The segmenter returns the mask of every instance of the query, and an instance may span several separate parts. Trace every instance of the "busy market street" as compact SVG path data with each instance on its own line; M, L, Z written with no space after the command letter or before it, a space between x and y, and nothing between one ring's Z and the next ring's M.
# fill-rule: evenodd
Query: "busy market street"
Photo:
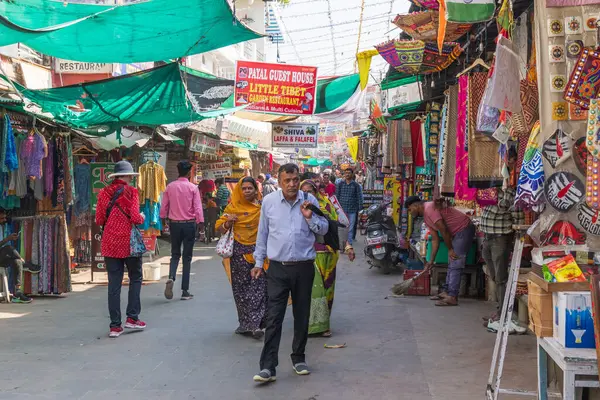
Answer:
M69 398L86 400L111 398L136 399L232 399L347 400L389 399L434 400L480 399L486 383L494 335L481 328L480 318L489 308L477 300L467 301L451 313L445 313L423 297L391 298L389 289L399 276L385 276L374 270L369 270L361 254L353 264L344 259L340 264L331 338L310 338L307 349L308 360L314 367L313 375L306 377L295 377L287 358L291 344L292 315L288 308L280 354L281 362L277 383L269 387L253 387L248 374L255 369L262 344L254 339L233 335L236 324L235 308L221 262L214 254L214 247L196 246L192 282L197 297L191 302L168 303L162 295L163 284L147 284L142 289L143 312L149 327L145 332L127 334L114 341L101 334L108 314L103 310L106 300L106 286L75 285L76 292L63 299L40 299L27 308L0 305L0 322L3 332L0 374L0 399L24 398L28 400ZM505 379L525 389L535 389L535 355L532 336L515 336L511 343ZM343 349L324 349L324 344L344 344Z

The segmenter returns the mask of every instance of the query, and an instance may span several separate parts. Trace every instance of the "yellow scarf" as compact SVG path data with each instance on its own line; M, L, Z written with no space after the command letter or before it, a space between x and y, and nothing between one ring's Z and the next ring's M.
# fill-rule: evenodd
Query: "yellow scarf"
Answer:
M257 237L261 206L259 203L252 203L245 199L242 190L242 180L240 179L233 191L231 197L231 201L225 209L223 214L216 223L217 229L227 221L227 215L237 215L238 218L234 225L233 231L234 235L234 240L244 245L255 245ZM261 200L262 196L259 192L256 200Z

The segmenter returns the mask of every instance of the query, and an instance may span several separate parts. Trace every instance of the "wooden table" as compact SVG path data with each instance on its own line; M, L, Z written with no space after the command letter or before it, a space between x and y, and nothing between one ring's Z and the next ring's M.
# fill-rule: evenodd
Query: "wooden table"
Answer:
M548 400L547 366L549 357L563 370L563 387L562 400L575 400L577 389L586 387L593 388L600 388L600 384L598 376L597 358L595 349L573 349L563 347L556 339L549 337L537 338L538 352L538 400Z

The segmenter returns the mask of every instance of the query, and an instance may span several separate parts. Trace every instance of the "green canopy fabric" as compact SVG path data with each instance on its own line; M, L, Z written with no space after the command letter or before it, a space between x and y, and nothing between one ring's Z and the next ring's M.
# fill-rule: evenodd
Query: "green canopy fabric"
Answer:
M261 35L251 30L235 18L226 0L155 0L116 6L68 3L61 1L39 0L20 0L16 1L0 1L0 47L21 42L45 54L74 61L109 63L127 63L157 61L179 58L188 55L201 53L261 37Z
M331 166L333 165L331 161L327 159L309 158L308 160L304 161L303 162L304 165L311 166Z
M382 90L387 90L393 88L410 84L416 82L422 81L423 77L420 75L410 75L399 72L392 68L391 67L387 77L383 79L380 85Z
M353 74L351 75L317 80L315 114L318 114L332 111L342 106L355 93L360 82L359 74Z
M40 106L43 112L51 114L55 120L75 128L84 129L89 133L108 135L120 127L130 125L141 125L152 126L197 121L229 114L245 107L220 108L197 112L189 101L178 63L172 63L157 68L115 78L63 87L41 90L31 90L13 82L17 88L27 100ZM215 79L211 81L216 85L227 84L227 81ZM101 133L89 130L95 127L102 127ZM187 74L188 85L194 76Z
M391 108L387 111L393 115L387 119L393 120L401 119L410 113L419 110L427 104L427 101L419 101L411 103L405 104L396 107Z

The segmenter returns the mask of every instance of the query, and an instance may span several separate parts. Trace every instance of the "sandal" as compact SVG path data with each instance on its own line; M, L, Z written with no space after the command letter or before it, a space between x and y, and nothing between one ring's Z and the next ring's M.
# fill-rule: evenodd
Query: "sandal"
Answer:
M443 307L448 306L458 306L458 302L451 302L448 300L440 300L435 303L435 306Z
M332 336L332 332L329 330L325 332L324 332L319 336L323 337L328 338Z
M440 294L432 296L428 299L435 301L443 300L447 298L448 296L448 295L444 293L440 293Z

